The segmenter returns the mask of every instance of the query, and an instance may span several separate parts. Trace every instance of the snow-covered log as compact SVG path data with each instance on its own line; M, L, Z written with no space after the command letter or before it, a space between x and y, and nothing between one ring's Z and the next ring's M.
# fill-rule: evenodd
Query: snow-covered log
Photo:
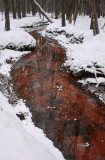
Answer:
M33 1L35 4L39 9L42 14L47 18L49 22L53 23L53 21L48 17L46 13L36 1L37 0L33 0Z

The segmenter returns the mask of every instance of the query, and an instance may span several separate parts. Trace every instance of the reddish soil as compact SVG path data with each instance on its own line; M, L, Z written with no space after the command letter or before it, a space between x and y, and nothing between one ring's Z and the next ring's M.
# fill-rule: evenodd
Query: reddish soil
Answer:
M75 78L69 73L67 71L62 65L64 61L65 57L65 53L63 49L55 42L41 37L37 32L38 31L34 31L30 34L37 39L37 48L30 54L20 59L13 67L12 74L14 82L14 89L18 97L26 100L26 104L30 109L32 113L32 119L36 126L43 129L44 133L53 141L55 146L61 150L66 160L105 160L105 112L104 107L94 96L90 95L81 89L76 82Z

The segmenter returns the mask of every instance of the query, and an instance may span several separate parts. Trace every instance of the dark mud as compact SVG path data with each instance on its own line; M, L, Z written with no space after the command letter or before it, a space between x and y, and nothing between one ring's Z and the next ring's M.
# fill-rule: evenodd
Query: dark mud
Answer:
M13 68L12 73L14 88L15 92L19 98L26 100L26 104L30 109L32 113L32 117L33 121L37 127L42 128L47 137L53 141L55 146L60 149L64 156L66 160L105 160L105 115L104 106L93 96L80 88L76 82L75 78L66 70L62 65L65 59L65 52L56 42L42 37L36 31L43 28L35 28L37 29L31 33L31 35L37 39L37 46L35 50L30 54L22 58L15 64Z

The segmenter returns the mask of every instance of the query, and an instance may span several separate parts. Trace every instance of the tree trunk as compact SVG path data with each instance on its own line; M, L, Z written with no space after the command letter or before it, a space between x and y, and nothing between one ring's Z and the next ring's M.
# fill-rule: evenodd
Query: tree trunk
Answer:
M9 8L9 13L12 13L12 9L11 0L8 0Z
M21 7L20 2L20 0L16 0L17 12L18 18L21 19L21 10L20 5Z
M71 24L72 23L72 19L73 9L73 2L74 4L73 0L71 0L69 8L70 8L70 9L69 13L70 11L69 15L70 13L69 18L69 23Z
M74 24L75 24L77 17L78 14L82 4L82 0L80 0L77 8L74 15Z
M30 0L27 0L27 13L30 14Z
M98 22L97 18L96 5L95 0L90 1L92 2L92 13L93 19L92 17L93 21L93 33L94 35L99 34Z
M22 17L26 17L26 0L21 0L22 8Z
M96 7L98 18L100 18L100 8L101 0L97 0L96 3Z
M12 8L13 15L13 19L16 19L16 10L14 0L11 0Z
M62 26L66 26L65 21L65 11L64 0L61 0L61 6L62 18Z
M66 19L69 20L69 16L70 6L71 0L66 0Z
M91 20L90 29L94 30L93 29L93 15L91 15Z
M55 0L55 19L58 19L58 0Z
M52 23L52 21L47 15L43 9L41 7L36 1L37 0L33 0L34 4L38 7L41 13L46 17L48 21Z
M35 15L35 11L36 13L34 4L33 0L31 0L31 3L32 15Z
M8 0L4 0L5 14L5 30L8 31L10 30L10 25L9 12L9 4Z

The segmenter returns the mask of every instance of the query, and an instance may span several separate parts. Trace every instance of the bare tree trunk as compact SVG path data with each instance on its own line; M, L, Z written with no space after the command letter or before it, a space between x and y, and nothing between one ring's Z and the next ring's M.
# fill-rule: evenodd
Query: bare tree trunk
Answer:
M21 0L22 8L22 17L26 17L26 0Z
M69 17L69 11L70 7L69 9L70 0L66 0L66 12L65 10L66 14L66 18L68 21Z
M9 8L9 13L12 13L12 9L11 0L8 0Z
M58 19L58 0L55 0L55 19Z
M20 4L20 0L16 0L17 12L18 18L21 19L21 11Z
M96 2L96 6L97 14L98 18L100 18L100 8L101 0L97 0Z
M74 4L73 0L71 0L69 8L70 8L70 10L69 21L70 25L72 23L72 19L73 9L73 2Z
M52 23L52 21L47 15L43 9L41 7L36 1L37 0L33 0L34 4L38 7L41 13L46 17L48 21Z
M13 19L16 19L16 10L14 0L11 0L12 8L13 15Z
M31 0L31 3L32 15L35 15L35 8L33 0Z
M30 14L30 0L27 0L27 13Z
M64 0L61 0L61 6L62 18L62 26L66 26L65 21L65 9L64 4Z
M4 0L5 14L5 30L8 31L10 30L10 25L9 12L9 4L8 0Z
M94 35L99 34L99 30L97 17L96 6L95 0L90 1L92 2L92 13L93 19L92 17L93 21L93 33Z
M90 29L94 30L93 29L93 15L91 15L91 20Z
M72 12L69 17L69 23L72 24Z
M2 22L4 18L4 16L3 18L4 8L4 4L2 0L1 2L0 9L2 17Z
M82 0L80 0L77 8L74 15L74 24L75 24L77 17L78 14L82 4Z

